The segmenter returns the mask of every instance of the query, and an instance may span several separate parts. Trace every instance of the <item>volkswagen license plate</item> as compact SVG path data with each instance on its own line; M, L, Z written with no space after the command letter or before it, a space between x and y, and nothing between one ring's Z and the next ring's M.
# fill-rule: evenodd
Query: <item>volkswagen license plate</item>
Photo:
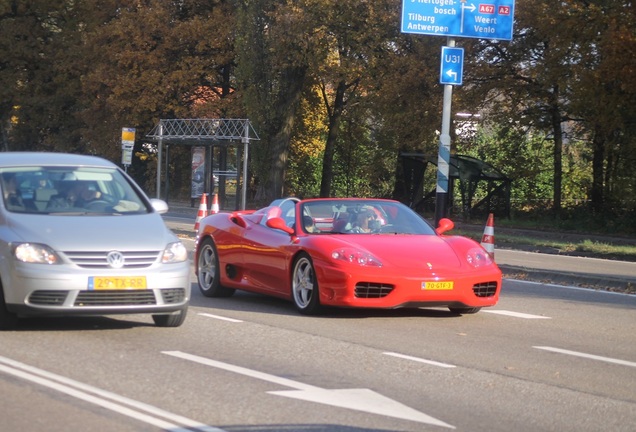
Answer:
M146 276L133 276L121 277L117 276L107 277L95 277L93 276L88 278L88 290L128 290L147 289Z

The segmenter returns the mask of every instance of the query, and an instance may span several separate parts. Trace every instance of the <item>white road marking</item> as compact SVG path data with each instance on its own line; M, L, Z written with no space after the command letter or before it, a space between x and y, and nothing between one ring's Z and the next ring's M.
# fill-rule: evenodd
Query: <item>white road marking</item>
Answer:
M270 382L279 385L296 389L291 391L271 391L267 393L308 401L381 415L454 429L455 427L411 408L368 389L326 389L230 364L178 351L163 351L164 354L254 378Z
M174 432L200 431L205 432L226 432L221 429L215 428L144 403L127 398L77 381L0 356L0 371L49 388L79 399L99 406L157 427Z
M198 315L217 319L231 322L238 323L244 322L241 320L235 319L227 317L205 313L199 313Z
M481 312L496 314L526 319L551 319L551 317L536 315L529 314L511 311L495 309L482 309Z
M636 362L634 362L617 359L601 356L579 352L562 349L558 348L543 346L534 346L534 348L554 352L569 355L595 360L627 366L636 367Z
M383 354L391 356L409 360L428 364L445 368L455 368L455 365L443 363L425 359L420 358L406 355L393 352L384 352Z

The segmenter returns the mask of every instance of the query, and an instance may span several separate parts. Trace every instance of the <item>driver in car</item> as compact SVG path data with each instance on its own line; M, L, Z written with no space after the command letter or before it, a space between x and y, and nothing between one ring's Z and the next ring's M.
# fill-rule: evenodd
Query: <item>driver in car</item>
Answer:
M91 188L85 184L80 184L78 189L76 191L76 202L81 205L85 205L93 201L100 199L102 195L100 191Z
M65 194L56 196L52 199L47 208L54 208L83 207L93 201L100 199L102 195L100 191L92 189L85 183L79 182L69 188Z
M377 219L377 215L372 208L365 208L357 214L355 222L353 227L351 230L352 233L368 233L376 231L380 228L380 223Z

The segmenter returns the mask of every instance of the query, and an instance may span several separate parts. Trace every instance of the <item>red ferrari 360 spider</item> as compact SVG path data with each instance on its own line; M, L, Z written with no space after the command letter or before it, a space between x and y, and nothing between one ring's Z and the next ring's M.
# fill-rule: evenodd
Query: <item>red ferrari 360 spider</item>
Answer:
M396 201L377 199L331 198L299 200L294 197L274 201L266 208L210 215L200 220L195 255L195 268L201 293L209 297L224 297L232 295L236 289L262 293L292 300L301 313L314 314L323 306L380 308L443 306L458 314L476 313L483 307L496 305L503 280L501 271L480 244L465 237L444 235L454 224L448 219L442 219L437 230L408 207Z

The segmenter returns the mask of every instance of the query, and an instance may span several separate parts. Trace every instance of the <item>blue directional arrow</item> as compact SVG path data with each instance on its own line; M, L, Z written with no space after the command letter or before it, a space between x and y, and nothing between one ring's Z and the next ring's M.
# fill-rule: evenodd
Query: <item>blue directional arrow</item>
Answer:
M446 85L462 85L463 81L463 62L464 52L463 48L449 47L444 46L442 48L440 74L440 83Z

